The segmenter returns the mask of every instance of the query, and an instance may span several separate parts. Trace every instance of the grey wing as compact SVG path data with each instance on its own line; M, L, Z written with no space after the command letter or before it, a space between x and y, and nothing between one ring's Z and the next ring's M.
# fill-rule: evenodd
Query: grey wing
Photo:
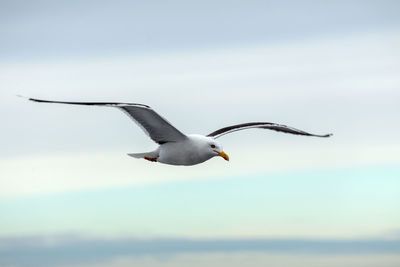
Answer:
M154 141L159 144L170 142L174 142L183 140L187 138L185 135L173 126L165 119L158 114L152 109L146 105L134 103L106 102L80 102L58 101L44 100L40 99L28 98L30 100L35 102L48 103L70 104L77 105L103 106L116 107L123 111L139 125L150 138Z
M218 138L226 134L242 130L249 129L257 128L262 129L268 129L286 133L309 136L322 137L328 137L332 135L333 134L329 134L321 135L313 134L300 130L285 125L275 124L277 123L263 122L249 122L251 123L246 123L234 125L222 128L211 133L206 136L217 138Z
M117 107L123 111L137 123L152 140L159 144L170 142L175 142L183 140L187 138L185 135L173 126L165 119L158 114L151 108L133 105L126 105Z

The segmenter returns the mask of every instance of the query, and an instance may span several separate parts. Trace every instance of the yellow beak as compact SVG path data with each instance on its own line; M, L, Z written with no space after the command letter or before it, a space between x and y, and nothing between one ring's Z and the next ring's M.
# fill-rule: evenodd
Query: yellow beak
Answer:
M217 152L219 156L220 156L226 160L227 161L229 161L229 157L226 153L222 151L223 152Z

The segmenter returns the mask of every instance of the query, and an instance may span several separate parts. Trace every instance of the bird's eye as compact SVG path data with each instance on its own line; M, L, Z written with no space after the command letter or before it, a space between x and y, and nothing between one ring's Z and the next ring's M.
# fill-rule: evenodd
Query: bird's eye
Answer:
M215 148L216 146L213 144L210 145L211 148Z

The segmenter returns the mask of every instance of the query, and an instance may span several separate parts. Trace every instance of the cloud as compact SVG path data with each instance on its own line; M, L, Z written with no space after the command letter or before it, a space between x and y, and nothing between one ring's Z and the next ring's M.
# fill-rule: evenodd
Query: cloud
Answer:
M180 50L185 48L261 42L269 42L277 40L289 40L347 32L362 31L396 26L400 23L397 15L398 3L393 1L354 1L321 3L314 1L251 1L244 3L237 1L202 1L201 4L194 1L172 1L165 3L158 1L135 2L129 1L104 1L94 4L90 1L66 2L42 0L34 3L27 1L2 1L0 11L0 31L2 35L0 46L0 58L33 58L81 56L91 54L109 54L163 50Z
M77 264L110 261L123 257L138 257L149 256L156 257L189 253L240 253L245 252L278 253L286 253L295 254L299 253L318 254L391 254L400 253L400 240L372 239L351 240L329 239L213 239L158 238L154 239L139 239L131 238L103 239L82 237L75 235L49 236L14 237L0 238L0 265L5 266L46 266L58 264Z
M0 236L41 234L45 235L66 232L76 232L105 237L116 236L182 236L196 238L257 237L261 236L286 237L297 237L364 238L379 235L384 232L386 237L389 229L398 229L400 195L398 194L400 169L396 166L382 166L380 167L313 170L300 172L275 172L223 177L187 177L181 176L179 181L171 181L172 176L166 178L169 182L158 180L157 184L111 187L96 189L88 189L72 190L68 192L27 195L1 198L0 207L2 218L0 222ZM96 184L96 177L87 176L89 188L91 183ZM57 184L64 181L53 178L49 175L48 179ZM45 181L34 178L30 185ZM148 179L143 175L142 180ZM45 185L52 188L52 184Z

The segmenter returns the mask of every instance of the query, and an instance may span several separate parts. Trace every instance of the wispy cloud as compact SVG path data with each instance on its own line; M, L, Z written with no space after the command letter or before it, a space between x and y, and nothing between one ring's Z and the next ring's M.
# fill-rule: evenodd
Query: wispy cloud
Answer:
M3 267L8 265L17 266L39 266L61 264L77 264L110 261L123 257L151 256L155 257L187 253L233 253L248 252L279 253L338 254L391 254L400 253L400 239L395 240L377 239L358 240L318 239L208 239L187 239L175 238L141 239L130 238L110 239L87 238L71 235L49 237L41 236L0 238L0 263Z
M398 9L398 1L332 1L321 3L317 1L249 1L245 3L238 1L202 1L201 4L194 1L170 1L166 3L155 1L138 2L134 1L103 1L93 5L92 1L67 2L42 0L37 2L25 1L0 1L0 31L2 35L0 46L0 58L29 58L84 56L96 54L109 54L163 50L180 50L185 48L261 42L269 42L277 40L289 40L347 32L368 31L379 28L392 27L399 24Z
M380 167L311 170L304 171L249 174L229 177L229 179L218 177L209 178L199 177L197 179L180 177L180 181L151 184L76 191L4 198L0 198L0 208L2 216L0 223L0 236L14 235L51 234L71 231L101 236L181 236L197 238L249 237L268 236L280 237L295 236L342 238L369 237L387 233L393 229L398 229L400 196L399 191L399 167L382 166ZM89 178L91 182L96 183L96 177Z

